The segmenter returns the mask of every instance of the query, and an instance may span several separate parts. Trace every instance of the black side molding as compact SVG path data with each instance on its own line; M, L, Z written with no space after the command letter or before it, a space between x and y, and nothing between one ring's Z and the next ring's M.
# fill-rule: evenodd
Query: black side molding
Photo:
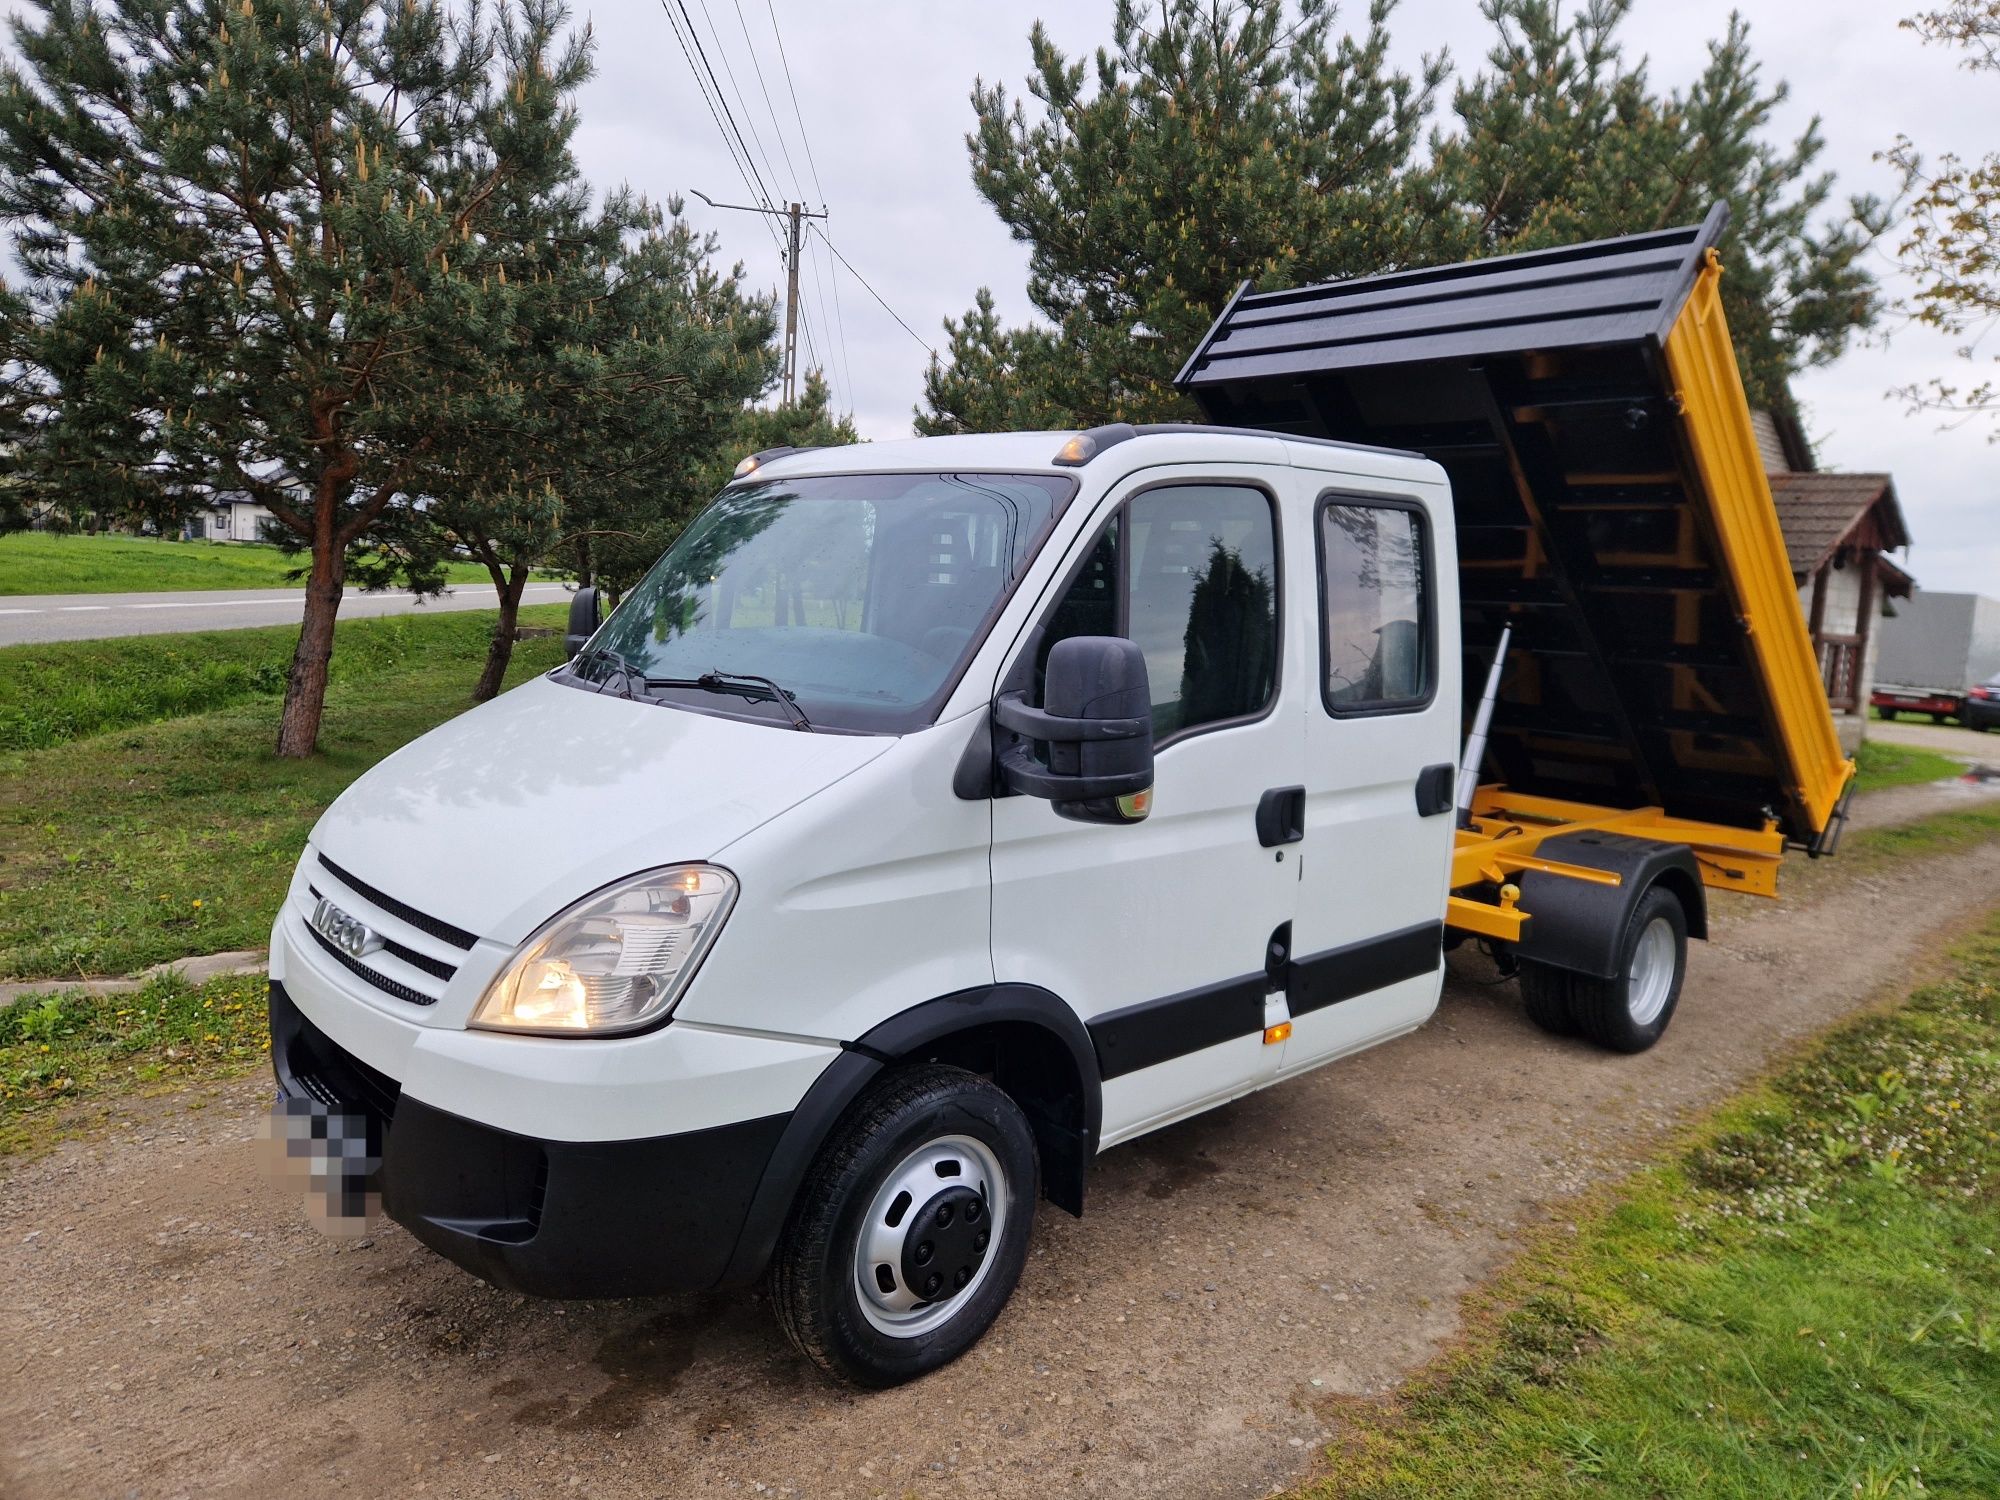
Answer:
M1407 979L1435 973L1443 961L1443 922L1421 924L1292 961L1288 989L1288 1010L1294 1017L1372 992Z
M1138 1003L1101 1015L1087 1024L1102 1078L1108 1080L1262 1030L1267 974L1259 972L1163 998Z

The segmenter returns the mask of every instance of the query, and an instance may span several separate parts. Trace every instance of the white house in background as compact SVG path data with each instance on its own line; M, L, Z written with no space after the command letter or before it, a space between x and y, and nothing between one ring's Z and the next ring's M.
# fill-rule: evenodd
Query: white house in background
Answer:
M230 498L218 500L188 521L185 534L188 538L232 542L256 542L264 540L266 523L272 520L270 511L260 504L247 500Z

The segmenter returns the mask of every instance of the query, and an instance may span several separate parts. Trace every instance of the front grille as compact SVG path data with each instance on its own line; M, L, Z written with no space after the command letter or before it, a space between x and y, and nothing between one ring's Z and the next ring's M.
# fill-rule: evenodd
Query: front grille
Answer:
M472 950L478 941L471 933L420 911L363 880L315 850L318 868L316 878L308 880L297 905L302 922L317 944L339 964L377 990L410 1004L426 1006L436 1003L459 971L461 950ZM365 955L355 956L328 939L313 927L314 903L327 900L367 927L380 941Z
M318 862L336 878L363 897L417 929L463 950L471 951L477 943L476 935L420 911L384 893L347 872L323 854L318 854Z
M394 997L416 1005L428 1006L435 1003L437 997L426 995L387 976L357 960L335 945L308 924L305 929L308 934L323 950L346 968L373 986Z
M423 953L382 934L383 949L405 962L447 982L456 975L456 966ZM310 883L307 890L316 901L324 898L324 893Z

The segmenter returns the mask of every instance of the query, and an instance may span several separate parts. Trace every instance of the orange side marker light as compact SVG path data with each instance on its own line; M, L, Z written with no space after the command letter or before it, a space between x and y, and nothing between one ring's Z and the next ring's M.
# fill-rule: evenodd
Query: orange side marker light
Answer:
M1289 1039L1293 1031L1293 1022L1286 1021L1265 1028L1263 1035L1264 1045L1272 1045L1282 1043Z

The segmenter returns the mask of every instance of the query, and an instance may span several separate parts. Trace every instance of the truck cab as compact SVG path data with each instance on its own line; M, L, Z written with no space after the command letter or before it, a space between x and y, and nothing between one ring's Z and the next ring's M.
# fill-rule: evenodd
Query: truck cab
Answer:
M1451 496L1436 465L1412 455L1221 429L1127 429L933 439L785 455L748 467L562 667L424 736L358 780L316 826L272 935L274 1059L290 1108L348 1146L388 1212L434 1248L495 1283L549 1296L624 1295L742 1283L775 1266L786 1324L822 1364L868 1383L904 1378L956 1354L992 1321L1017 1275L1036 1198L1081 1212L1085 1166L1097 1151L1421 1024L1439 998L1460 695Z

